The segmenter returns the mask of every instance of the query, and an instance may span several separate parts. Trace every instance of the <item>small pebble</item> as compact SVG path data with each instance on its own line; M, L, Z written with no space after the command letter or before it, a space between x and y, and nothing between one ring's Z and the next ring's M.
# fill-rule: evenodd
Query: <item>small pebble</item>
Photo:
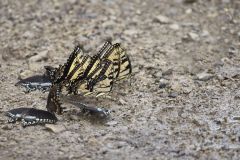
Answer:
M76 115L70 115L69 117L71 120L78 121L80 120L80 117Z
M138 31L134 29L129 29L131 30L126 30L125 29L124 34L131 36L138 34Z
M238 32L237 34L239 41L240 39L240 32Z
M210 80L212 77L213 79L213 75L209 73L203 72L201 73L200 73L196 75L198 80L205 81Z
M171 68L169 69L168 69L162 72L162 76L172 75L173 71L173 69Z
M109 121L111 122L107 122L106 125L109 126L114 126L118 124L118 122L116 121Z
M29 58L29 62L35 62L46 61L49 57L48 51L46 50L44 51L43 51L39 53L38 54L33 56Z
M12 128L8 125L3 125L2 128L4 130L11 130Z
M66 130L66 127L62 125L55 125L51 124L47 124L45 125L46 129L47 129L53 132L54 133L58 133L62 132Z
M170 98L176 98L178 95L179 94L175 92L171 92L169 95Z
M189 40L195 41L199 41L199 35L195 33L191 32L189 32L188 35Z
M19 75L19 79L24 79L28 77L29 77L34 74L32 71L28 70L26 70L22 71Z
M155 22L162 24L167 24L171 23L171 21L168 17L161 15L156 16L153 20Z
M128 103L126 101L121 98L119 98L119 101L121 105L126 105Z
M180 29L180 26L177 24L172 24L168 27L171 29L176 31Z
M164 88L168 86L169 84L169 82L165 79L161 78L163 79L160 79L159 88Z
M185 11L186 14L191 14L192 13L192 9L190 8Z

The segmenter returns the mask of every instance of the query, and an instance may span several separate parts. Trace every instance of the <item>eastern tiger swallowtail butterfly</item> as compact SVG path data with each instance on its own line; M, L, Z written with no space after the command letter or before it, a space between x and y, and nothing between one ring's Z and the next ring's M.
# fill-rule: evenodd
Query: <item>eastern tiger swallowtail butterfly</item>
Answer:
M113 44L112 46L111 42L107 41L100 50L97 55L101 59L106 59L110 60L113 64L114 68L114 76L115 80L120 80L126 78L131 75L132 71L131 63L129 58L125 50L121 48L119 43Z

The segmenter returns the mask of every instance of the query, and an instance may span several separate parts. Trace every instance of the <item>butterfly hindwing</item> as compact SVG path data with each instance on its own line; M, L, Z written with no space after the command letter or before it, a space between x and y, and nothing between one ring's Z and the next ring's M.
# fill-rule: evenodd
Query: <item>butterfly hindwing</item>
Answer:
M59 95L61 91L60 86L56 85L52 85L52 86L48 95L47 104L47 106L46 107L48 111L52 113L57 112L59 114L63 113L62 112L62 109L59 97Z
M94 94L95 95L97 96L101 94L101 95L106 94L106 93L111 91L113 84L113 65L111 61L106 60L96 65L98 66L94 68L93 71L88 74L84 79L85 80L78 81L78 83L76 83L73 89L74 89L76 93L80 93L85 96Z
M130 75L131 75L132 71L131 64L130 60L125 50L121 48L119 43L115 43L117 44L112 45L112 47L109 47L109 49L103 53L103 51L100 55L100 56L102 59L106 59L112 61L114 70L114 76L117 82L117 80L119 80L123 79Z
M89 76L88 86L89 90L96 93L96 96L99 96L107 93L111 91L112 90L113 82L113 65L111 61L107 60L101 62L101 67L100 71L95 74L94 76L90 77Z
M95 85L95 89L97 93L97 97L107 93L111 91L113 86L114 76L114 70L113 65L114 64L111 63L107 64L107 66L106 70L104 74L100 75L96 81Z

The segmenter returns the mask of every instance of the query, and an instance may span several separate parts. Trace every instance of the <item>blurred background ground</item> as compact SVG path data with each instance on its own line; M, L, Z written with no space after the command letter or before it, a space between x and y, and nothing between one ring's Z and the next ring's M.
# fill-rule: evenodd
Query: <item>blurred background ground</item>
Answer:
M131 1L123 0L106 0L98 1L94 0L44 1L36 0L14 1L0 0L0 7L0 113L0 159L122 159L240 159L240 93L239 89L240 59L240 2L236 0L147 0L135 0ZM45 109L47 94L36 91L28 94L23 93L23 90L14 86L19 78L24 78L36 74L43 74L45 65L57 66L64 62L76 44L82 44L86 53L93 54L103 43L108 38L121 43L126 49L132 61L134 74L131 86L126 82L115 87L110 99L98 99L94 103L112 110L111 116L106 122L82 114L78 108L65 104L66 112L60 116L56 125L52 126L37 126L22 128L20 124L7 124L4 112L10 109L21 107L31 107Z

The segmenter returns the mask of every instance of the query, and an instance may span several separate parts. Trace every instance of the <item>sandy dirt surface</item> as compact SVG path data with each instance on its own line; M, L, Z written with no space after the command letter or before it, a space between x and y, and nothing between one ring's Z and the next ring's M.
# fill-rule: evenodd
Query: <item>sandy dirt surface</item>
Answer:
M0 7L0 105L0 159L22 159L26 160L41 159L112 159L240 159L240 153L240 52L240 2L236 0L135 0L131 1L123 0L106 0L100 1L94 0L44 1L36 0L14 1L0 0ZM30 107L45 109L47 94L37 91L25 94L23 89L13 86L19 79L38 74L42 74L46 65L57 66L64 63L76 44L83 44L86 55L95 53L105 40L110 38L115 42L120 42L130 56L133 67L133 75L131 85L126 81L115 86L110 98L93 98L92 103L99 106L103 106L112 110L111 117L105 120L100 119L93 116L82 114L81 110L68 104L64 104L65 110L63 115L58 116L59 120L56 125L38 126L23 128L20 123L14 124L8 124L3 113L13 108L24 107Z

